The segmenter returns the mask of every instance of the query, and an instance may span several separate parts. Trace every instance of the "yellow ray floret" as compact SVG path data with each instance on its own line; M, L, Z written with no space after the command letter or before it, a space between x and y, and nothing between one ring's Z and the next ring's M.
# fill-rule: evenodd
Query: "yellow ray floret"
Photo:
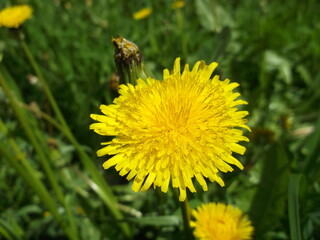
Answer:
M15 6L6 8L0 11L0 27L3 26L9 28L17 28L28 19L31 18L32 14L32 9L30 6L26 5L18 5L20 6Z
M190 71L187 64L181 74L180 67L180 61L178 57L174 64L174 68L171 74L168 69L164 70L164 80L160 81L149 78L145 81L138 78L136 87L130 84L120 86L119 97L115 99L113 104L100 106L103 115L91 114L91 118L97 121L89 127L97 133L106 136L116 136L113 140L102 145L107 145L97 152L98 156L111 155L113 156L102 165L106 169L114 166L121 176L127 175L127 180L134 179L132 187L133 191L145 191L151 186L160 187L163 192L167 192L170 181L174 188L180 188L180 201L184 201L186 197L186 187L192 192L196 191L193 183L194 177L206 192L207 188L206 178L223 186L225 185L218 173L233 171L232 164L243 170L242 164L232 156L232 152L243 154L246 148L237 143L248 140L239 128L249 128L245 125L247 121L244 117L249 113L245 111L239 111L235 106L248 103L242 100L235 100L241 95L232 91L239 85L228 80L221 81L218 76L211 77L212 73L216 67L217 63L206 64L202 61L197 62Z
M250 221L249 221L247 216L242 213L240 209L236 208L231 205L227 205L220 203L209 203L202 205L192 212L194 219L190 224L194 228L194 234L198 239L203 240L248 240L252 239L252 235L254 230Z

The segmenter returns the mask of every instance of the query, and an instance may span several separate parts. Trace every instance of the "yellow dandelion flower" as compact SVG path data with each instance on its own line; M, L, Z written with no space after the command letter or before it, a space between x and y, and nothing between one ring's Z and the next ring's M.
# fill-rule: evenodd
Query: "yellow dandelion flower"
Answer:
M32 17L32 11L33 11L31 7L27 5L18 5L20 6L15 6L6 8L0 11L0 27L3 26L9 28L17 28L28 19Z
M49 211L45 211L43 214L43 217L46 218L52 215L51 214Z
M114 104L99 106L104 115L91 114L91 118L99 122L91 124L89 128L101 135L116 137L112 140L101 145L108 145L96 152L98 156L115 155L104 163L103 167L107 169L114 166L121 176L127 175L128 180L134 179L132 187L133 191L146 191L153 183L153 187L161 187L162 192L167 192L170 180L174 188L180 188L180 201L184 201L186 197L186 187L192 192L196 191L193 182L194 177L206 192L208 189L205 178L215 181L224 187L224 183L218 173L232 171L230 163L243 170L242 164L232 156L232 151L241 154L245 153L245 147L239 145L238 141L248 141L239 127L251 130L245 125L247 121L244 117L248 115L248 111L237 111L236 105L247 104L244 100L235 100L241 95L232 91L239 85L228 80L220 81L217 75L211 79L211 74L218 64L214 62L207 66L203 61L198 61L190 72L188 65L186 65L181 75L180 68L180 59L176 58L173 71L170 75L168 68L164 70L164 80L160 81L149 78L145 81L138 78L136 87L130 84L120 85L119 92L120 96L114 100Z
M138 11L133 14L133 18L136 20L138 20L146 18L152 13L152 8L148 7L146 8L144 8Z
M190 225L195 228L194 231L194 236L202 240L248 240L252 239L253 230L254 230L247 216L242 213L240 209L236 208L231 205L227 205L220 203L210 203L202 205L195 210L192 211L192 214L196 221L191 221Z
M185 3L185 1L176 1L174 2L173 2L171 6L172 6L173 9L178 9L184 7Z

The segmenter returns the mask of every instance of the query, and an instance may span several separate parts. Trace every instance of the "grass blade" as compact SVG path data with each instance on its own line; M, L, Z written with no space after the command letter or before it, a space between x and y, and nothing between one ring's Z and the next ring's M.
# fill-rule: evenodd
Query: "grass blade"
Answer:
M267 231L275 228L279 222L280 218L284 215L287 193L286 195L288 180L288 161L285 149L278 144L273 144L265 155L260 183L252 202L250 210L250 217L253 222L255 229L255 234L257 239L263 239L264 235Z
M300 220L299 215L299 188L300 180L302 176L301 174L291 174L290 176L288 190L288 206L289 220L290 232L291 240L301 240Z

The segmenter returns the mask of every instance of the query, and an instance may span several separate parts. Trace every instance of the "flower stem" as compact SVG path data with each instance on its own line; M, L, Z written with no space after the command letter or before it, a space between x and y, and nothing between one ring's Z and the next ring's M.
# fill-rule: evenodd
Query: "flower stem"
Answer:
M180 206L182 214L184 228L185 234L185 239L189 240L193 239L192 231L190 225L190 209L188 203L188 201L187 196L185 200L186 201L180 202Z
M37 177L37 174L27 161L26 156L23 152L21 152L16 143L14 139L10 137L6 137L9 144L13 151L12 153L11 150L9 155L8 151L7 146L1 144L0 149L1 155L5 157L8 161L11 166L13 166L20 175L35 191L43 201L47 208L57 219L59 221L61 220L61 216L59 215L57 210L58 208L57 204L54 201L47 190L47 189ZM7 134L7 130L6 126L0 118L0 132L5 135Z
M54 200L50 195L43 183L38 179L36 170L32 168L26 158L26 155L19 149L18 145L12 137L7 137L8 144L6 144L3 141L0 145L0 153L16 171L22 178L34 191L39 197L55 219L65 231L69 238L69 239L74 240L78 239L77 232L75 228L71 229L64 221L60 214L58 212L58 206ZM8 131L5 125L0 118L0 133L6 135ZM7 152L8 145L9 145L13 151Z
M48 157L44 152L41 147L38 141L34 131L32 129L26 118L24 113L18 105L16 98L15 98L5 80L1 74L0 72L0 84L8 99L10 104L27 135L34 148L38 155L41 163L48 178L57 196L58 200L62 203L63 203L63 194L56 177L48 161Z
M20 103L24 108L33 113L39 116L44 119L50 123L62 133L76 149L80 154L80 157L87 158L88 158L85 162L85 167L90 168L92 173L94 169L90 166L86 165L90 160L87 154L83 151L81 147L77 142L73 135L69 132L58 122L49 115L45 113L38 109L31 108L27 105L23 103ZM98 186L100 187L92 187L92 188L100 197L105 204L110 207L110 211L112 212L116 219L121 220L122 220L122 215L118 214L120 213L118 209L114 207L112 207L115 203L117 207L116 199L113 196L113 194L109 188L105 187L105 189L102 189L102 186L107 183L103 182L105 181L100 181L98 176L94 175L92 175L92 179L93 178L95 182L88 185L93 186L99 185ZM124 229L122 230L127 229L126 231L128 231L127 225L124 223L120 223L123 228ZM108 191L108 194L106 194L106 191Z
M21 40L21 45L28 59L38 78L51 105L58 119L61 123L64 126L68 125L67 124L55 100L51 92L49 87L46 82L34 58L28 46L24 40L22 38Z
M177 33L179 38L181 41L181 47L182 57L185 59L187 59L188 53L187 45L188 46L187 40L186 33L184 25L185 19L184 21L184 16L182 12L180 9L176 9L175 11L176 13L176 17L178 33Z

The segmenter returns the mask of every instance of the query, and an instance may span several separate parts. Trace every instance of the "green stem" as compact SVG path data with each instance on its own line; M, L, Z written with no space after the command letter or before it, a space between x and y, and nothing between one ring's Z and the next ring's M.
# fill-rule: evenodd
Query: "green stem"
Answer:
M50 123L60 131L76 148L82 158L88 158L88 157L81 147L70 133L49 115L39 110L38 109L35 113L33 109L30 109L27 104L22 105L29 110L40 116ZM93 189L100 197L110 209L110 210L113 214L118 220L122 220L122 216L118 214L117 210L114 206L115 203L116 205L116 200L113 195L108 185L106 185L103 192L102 187L98 188L100 189L94 188ZM99 176L93 175L92 173L92 177L94 180L94 182L100 186L104 186L105 182L100 180ZM89 161L85 161L84 164L87 169L92 169L92 166L86 164L91 163L90 159L87 160ZM93 184L89 185L93 187ZM126 228L126 225L124 225L124 228Z
M21 45L26 55L32 66L47 97L58 119L64 127L68 126L56 102L51 92L49 87L46 82L31 52L28 46L24 40L21 40Z
M120 79L120 83L124 83L126 84L131 83L132 85L136 85L139 78L146 79L147 77L144 68L144 64L142 54L138 46L134 43L120 36L112 39L115 49L115 53L114 58L117 69Z
M299 208L299 186L303 175L301 174L291 173L289 180L288 191L288 211L290 231L290 239L295 240L301 240L301 232Z
M12 93L9 88L1 73L0 74L0 85L2 86L3 90L8 98L9 102L13 109L19 121L26 133L36 152L39 157L40 161L49 180L49 181L53 188L60 202L63 203L64 201L63 195L61 190L50 166L45 153L43 152L41 147L38 141L25 116Z
M320 119L319 117L315 125L315 131L312 136L311 139L312 139L308 145L308 149L310 154L307 156L305 161L304 162L303 171L306 176L311 177L312 174L311 173L314 168L314 163L315 161L318 157L318 150L320 146ZM320 113L318 114L319 116L320 114Z
M8 99L10 104L16 115L19 121L27 135L35 150L40 160L40 162L45 172L45 174L48 178L58 199L63 206L64 204L64 199L62 191L54 174L49 164L46 154L43 152L38 140L27 119L25 113L21 109L16 99L13 95L11 91L3 77L0 72L0 84ZM15 167L20 174L23 178L28 180L29 185L33 185L34 179L36 179L35 174L26 160L22 162L25 168L19 170L19 165L15 165ZM66 226L64 224L59 214L51 211L53 208L55 212L57 208L52 206L53 201L50 202L50 208L48 207L57 220L65 228L66 232L70 239L77 239L72 231ZM35 189L41 188L37 192L41 195L45 202L49 199L52 199L48 192L47 195L44 195L43 190L44 186L39 186L40 181L38 181L34 188ZM21 175L24 171L30 173L30 176L34 175L33 178L28 179L28 175ZM19 148L11 140L10 142L16 152ZM2 129L4 132L6 129L4 124L0 124ZM2 153L4 150L2 148ZM5 152L2 154L6 154Z
M193 239L192 231L190 225L190 219L191 221L190 214L190 209L188 203L188 201L187 196L185 200L186 201L180 202L180 207L181 209L183 222L185 234L185 239L189 240Z
M92 178L96 183L102 190L107 197L103 199L105 203L113 215L117 220L123 220L123 216L119 209L117 208L116 204L116 200L113 194L111 189L100 174L95 165L93 164L91 159L82 148L72 133L59 108L51 92L49 87L44 78L28 46L25 41L21 38L21 45L36 74L51 105L56 116L62 127L63 131L69 140L75 147L80 157L80 159ZM120 223L120 226L127 237L130 237L130 231L128 223Z
M179 39L180 37L181 43L181 50L183 59L187 59L188 53L188 52L187 45L188 47L187 40L188 39L185 35L184 22L185 22L184 17L182 11L179 10L181 9L177 9L175 10L176 14L178 34Z
M70 228L70 232L74 234L74 239L79 239L78 233L78 229L76 223L74 215L73 216L71 208L72 204L72 200L70 195L67 195L65 198L65 204L64 204L66 211L67 218L69 222L69 226L68 227Z
M6 238L8 240L13 240L13 239L10 235L6 229L1 226L0 227L0 234L1 232L0 236L2 233L2 236Z
M78 239L73 231L69 227L65 225L63 220L59 214L57 210L58 209L57 205L46 189L42 182L38 179L35 171L29 164L26 158L25 159L25 154L21 152L15 142L12 138L8 138L9 143L13 149L14 154L10 153L9 155L7 148L1 145L0 146L0 153L17 172L22 178L34 191L40 198L46 207L59 224L63 227L70 240L71 239L74 240ZM0 131L6 135L7 130L5 125L0 118Z

